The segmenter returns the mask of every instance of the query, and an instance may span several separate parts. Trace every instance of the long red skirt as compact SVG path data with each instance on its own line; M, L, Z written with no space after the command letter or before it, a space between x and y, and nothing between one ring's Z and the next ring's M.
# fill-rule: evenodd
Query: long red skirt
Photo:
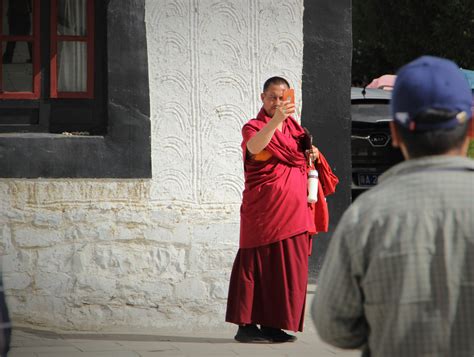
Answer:
M260 324L266 326L295 331L302 331L303 327L308 275L308 257L311 251L310 237L305 233L269 245L253 248L239 249L232 270L227 304L226 321L237 324Z

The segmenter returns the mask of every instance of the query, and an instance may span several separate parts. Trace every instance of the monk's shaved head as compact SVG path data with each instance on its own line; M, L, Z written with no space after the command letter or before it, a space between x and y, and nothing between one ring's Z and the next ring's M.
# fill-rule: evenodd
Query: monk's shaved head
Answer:
M263 92L264 92L272 85L282 85L280 84L286 85L289 89L290 87L290 85L288 81L281 77L275 76L266 80L263 87Z

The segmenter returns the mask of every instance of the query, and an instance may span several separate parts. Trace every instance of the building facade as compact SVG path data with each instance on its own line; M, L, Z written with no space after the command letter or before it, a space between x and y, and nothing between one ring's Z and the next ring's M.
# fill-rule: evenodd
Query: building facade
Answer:
M323 150L344 135L344 122L348 120L349 101L337 109L331 104L343 98L350 85L350 8L348 0L332 5L317 2L268 0L122 0L103 2L104 9L95 8L96 22L105 20L105 39L98 32L94 47L102 44L107 51L96 50L88 65L95 64L95 89L86 93L99 93L105 105L98 113L107 117L100 129L88 125L85 136L78 120L68 126L67 115L62 115L63 125L51 117L33 124L44 129L28 132L7 130L0 134L0 167L4 173L0 181L0 227L4 282L13 319L15 323L57 329L88 330L126 328L211 328L223 325L229 276L239 239L239 211L243 180L240 128L258 113L263 82L272 75L285 76L295 88L302 123L315 130L337 130L332 139L320 133ZM49 97L40 105L63 106L65 112L99 107L91 102L74 102L74 97L60 103ZM345 180L349 148L347 135L347 147L329 153L341 178ZM343 190L333 205L337 216L348 201L348 190ZM317 23L326 16L338 17L340 24L349 23L336 29ZM349 64L349 69L328 71L330 63ZM38 88L51 95L55 78ZM63 2L41 0L40 11ZM329 125L318 110L339 117ZM2 98L3 105L11 112L12 99ZM322 103L328 91L337 95ZM43 41L35 54L43 56ZM32 69L44 67L33 59ZM319 46L327 49L326 55L317 52ZM340 44L325 33L334 33Z

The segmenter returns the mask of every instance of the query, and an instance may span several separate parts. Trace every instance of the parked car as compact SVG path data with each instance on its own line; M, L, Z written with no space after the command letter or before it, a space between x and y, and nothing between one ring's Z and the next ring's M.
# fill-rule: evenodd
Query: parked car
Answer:
M351 115L352 119L351 140L352 174L352 185L351 189L353 201L361 193L377 184L379 176L385 171L394 165L403 160L400 150L392 146L389 125L391 120L390 108L389 104L391 95L391 91L376 89L351 88Z

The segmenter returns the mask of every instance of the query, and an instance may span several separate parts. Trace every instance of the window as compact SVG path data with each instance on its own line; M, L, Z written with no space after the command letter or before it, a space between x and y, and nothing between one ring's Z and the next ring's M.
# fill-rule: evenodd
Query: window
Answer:
M106 130L106 61L105 0L0 0L0 39L2 51L2 60L0 64L0 132L48 132L52 133L79 132L91 135L104 134Z
M1 47L3 56L0 64L1 68L0 75L0 98L32 99L36 99L40 97L40 64L38 60L40 43L39 38L39 2L35 1L33 5L31 0L2 0L2 5L0 8Z
M52 0L51 43L51 98L93 98L93 87L94 66L93 62L94 52L94 8L92 0Z
M147 46L145 20L145 0L124 0L116 1L102 0L86 1L88 19L76 16L75 25L83 26L85 21L93 23L93 39L85 35L81 28L68 32L61 29L55 40L51 27L60 26L61 11L66 12L64 0L32 0L31 27L40 26L39 39L37 30L32 30L30 35L15 35L17 39L30 43L33 53L33 68L37 59L40 69L37 73L40 77L39 98L0 98L0 176L6 178L151 178L151 145ZM78 74L78 79L65 78L60 80L61 52L73 58L83 58L81 69L67 72ZM28 63L29 47L18 45L18 51L12 58L21 68ZM9 24L3 23L0 40L4 46L12 38L5 29ZM91 135L62 135L63 131L83 131L85 126ZM57 78L56 91L51 79L55 65ZM7 0L0 0L2 12L8 8ZM52 17L56 10L58 25L53 24ZM74 15L80 13L79 9L70 9ZM87 54L74 48L87 48ZM56 40L56 59L52 56ZM87 56L87 70L84 70L84 59ZM93 4L93 18L90 17L90 8ZM94 76L90 82L92 67ZM39 17L39 26L34 22ZM80 1L72 0L71 4ZM0 18L5 19L5 13Z

